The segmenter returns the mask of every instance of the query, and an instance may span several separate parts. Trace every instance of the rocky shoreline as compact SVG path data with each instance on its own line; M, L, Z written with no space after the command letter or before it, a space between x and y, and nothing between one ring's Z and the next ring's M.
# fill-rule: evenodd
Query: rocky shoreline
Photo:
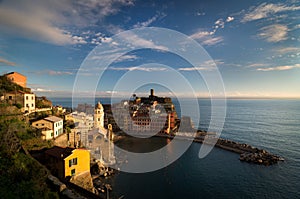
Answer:
M96 191L96 194L104 198L106 198L109 193L107 193L112 191L111 181L111 177L116 173L116 170L113 169L103 165L102 163L98 162L93 162L91 168L91 172L93 180L93 184Z

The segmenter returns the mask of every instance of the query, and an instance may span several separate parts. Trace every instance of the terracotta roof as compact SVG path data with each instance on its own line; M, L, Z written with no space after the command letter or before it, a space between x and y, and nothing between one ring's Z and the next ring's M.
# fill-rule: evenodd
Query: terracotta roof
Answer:
M50 116L43 119L51 122L57 122L62 120L64 119L54 116Z
M60 159L63 159L67 157L72 154L72 151L76 149L74 148L68 148L70 147L64 148L56 146L53 147L45 151L46 154Z

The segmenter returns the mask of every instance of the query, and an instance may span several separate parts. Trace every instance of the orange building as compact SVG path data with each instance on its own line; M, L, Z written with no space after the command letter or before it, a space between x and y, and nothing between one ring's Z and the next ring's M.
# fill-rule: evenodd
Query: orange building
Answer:
M26 88L27 78L27 77L17 72L12 72L5 75L5 76L13 82L25 88Z

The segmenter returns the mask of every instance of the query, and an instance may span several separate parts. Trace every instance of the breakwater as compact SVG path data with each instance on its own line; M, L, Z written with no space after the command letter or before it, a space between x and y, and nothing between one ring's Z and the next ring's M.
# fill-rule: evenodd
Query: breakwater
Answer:
M267 166L272 165L284 160L283 158L277 155L271 153L263 149L260 149L256 147L254 147L248 144L243 143L239 143L231 140L220 138L217 139L215 146L219 148L240 154L239 160L242 161L250 163L258 164ZM204 139L202 138L195 138L194 141L203 143Z
M198 130L195 136L188 136L193 134L191 133L176 133L176 135L172 135L160 133L156 134L155 137L160 137L172 139L174 138L179 139L186 140L188 139L198 143L205 144L209 144L222 149L236 153L240 155L239 160L245 162L251 163L268 166L278 163L280 161L284 161L284 158L277 155L271 153L265 150L254 147L248 144L236 142L234 141L222 138L216 138L215 133ZM126 139L126 134L122 136L118 137L118 136L115 137L115 141L122 139Z

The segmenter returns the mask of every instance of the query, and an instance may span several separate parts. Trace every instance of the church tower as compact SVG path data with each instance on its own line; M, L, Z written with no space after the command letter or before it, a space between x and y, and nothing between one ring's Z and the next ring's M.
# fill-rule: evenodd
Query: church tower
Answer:
M98 102L95 108L94 113L94 128L97 128L104 127L104 110L102 104L99 102Z

